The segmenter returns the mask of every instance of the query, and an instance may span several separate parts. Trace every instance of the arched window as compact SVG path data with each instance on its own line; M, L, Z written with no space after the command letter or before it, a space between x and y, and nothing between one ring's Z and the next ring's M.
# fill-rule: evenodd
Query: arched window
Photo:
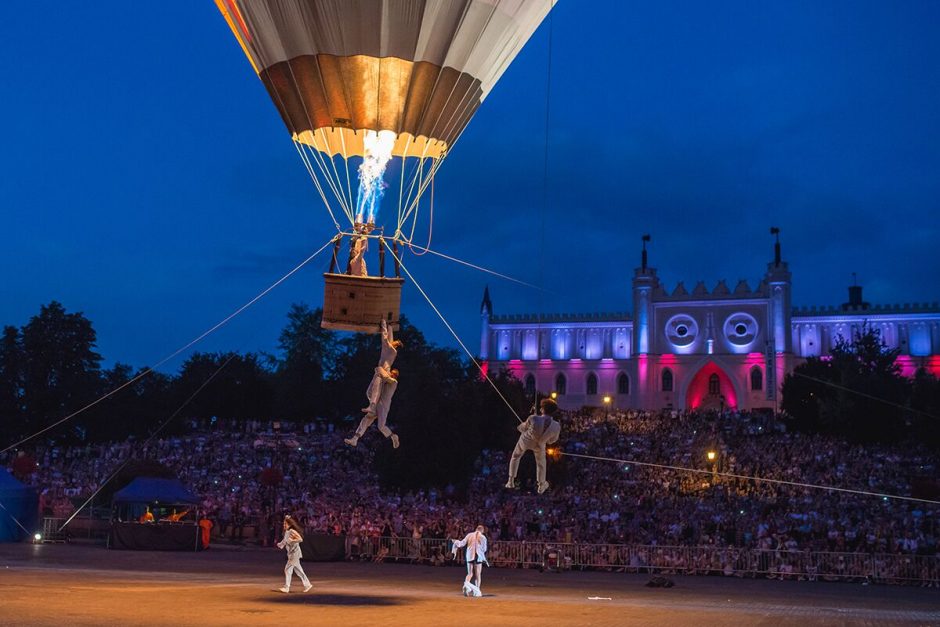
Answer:
M625 395L630 393L630 380L628 376L624 373L620 373L617 380L617 388L618 394Z
M598 381L596 376L594 373L590 373L587 377L586 384L586 395L596 395L598 387Z
M763 389L763 376L762 372L760 368L756 366L751 369L750 374L750 383L752 391L759 391Z
M536 393L536 383L534 375L530 373L525 378L524 389L526 394L532 396Z
M556 376L555 383L555 392L559 395L566 395L566 378L564 374L560 373Z
M720 380L719 376L715 373L710 375L708 382L708 391L709 395L720 395Z
M673 374L670 369L667 368L663 370L661 383L662 391L667 392L673 391Z

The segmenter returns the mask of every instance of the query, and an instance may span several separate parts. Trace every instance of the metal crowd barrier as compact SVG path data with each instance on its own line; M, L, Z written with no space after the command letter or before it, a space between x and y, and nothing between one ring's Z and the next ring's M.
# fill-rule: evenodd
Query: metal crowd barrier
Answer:
M848 581L915 585L932 584L940 587L940 556L822 552L709 547L562 543L513 541L495 541L490 544L488 558L491 566L509 568L535 568L550 571L577 570L604 570L612 572L729 576L803 580ZM451 560L449 540L423 538L351 537L347 537L347 556L351 559L438 564ZM464 551L457 551L455 562L463 564Z
M62 518L44 517L42 520L42 529L39 541L43 543L50 543L63 542L67 539L64 532L60 532L60 528L66 519Z

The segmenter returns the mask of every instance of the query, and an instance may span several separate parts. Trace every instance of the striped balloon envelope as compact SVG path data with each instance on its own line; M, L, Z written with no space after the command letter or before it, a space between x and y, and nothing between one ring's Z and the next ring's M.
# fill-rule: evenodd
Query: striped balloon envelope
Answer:
M358 233L365 224L374 227L383 201L397 206L393 238L409 243L414 233L420 202L440 165L500 77L548 13L555 0L215 0L218 7L275 104L338 230L342 228L336 216L343 216Z

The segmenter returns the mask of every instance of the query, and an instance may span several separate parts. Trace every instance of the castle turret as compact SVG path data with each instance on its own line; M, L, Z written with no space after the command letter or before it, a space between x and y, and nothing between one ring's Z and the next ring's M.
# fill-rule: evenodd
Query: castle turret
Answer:
M652 303L653 291L659 284L655 269L648 266L648 254L645 246L651 239L649 235L643 235L642 240L641 266L635 270L633 282L634 334L633 353L639 355L647 355L651 350L651 341Z
M844 311L863 311L870 308L870 303L864 302L862 294L862 286L857 284L856 274L853 271L853 284L848 287L848 291L849 297L848 302L842 304L840 308Z
M481 304L481 340L479 357L483 360L489 359L489 340L490 332L489 325L493 310L492 304L487 286L486 285Z
M775 236L774 253L774 261L768 264L768 269L764 279L769 289L770 306L769 311L769 319L770 339L773 344L773 353L791 353L790 315L791 309L791 274L788 269L787 263L782 260L779 237L780 229L776 227L771 227L770 232Z

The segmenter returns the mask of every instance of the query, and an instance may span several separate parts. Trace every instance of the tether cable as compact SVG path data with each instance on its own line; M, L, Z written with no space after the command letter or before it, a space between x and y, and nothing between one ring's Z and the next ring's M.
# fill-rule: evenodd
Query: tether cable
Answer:
M417 281L393 250L389 247L389 251L412 282L444 324L483 376L489 383L520 423L524 422L517 412L485 371L460 338L450 324Z
M0 450L1 455L37 437L68 421L109 398L121 390L133 384L151 373L157 368L184 352L229 322L247 309L305 266L335 241L337 236L327 241L324 245L283 276L228 316L186 344L160 360L152 366L148 367L131 379L72 413L67 415L54 423Z
M738 479L756 482L762 482L814 489L886 498L932 504L940 504L940 501L876 492L828 486L808 483L727 473L662 464L581 454L559 451L559 455L602 461L612 462L664 469L680 472L686 472L711 476Z
M2 502L0 502L0 506L3 510L14 522L18 526L28 535L32 533L4 506Z
M181 411L193 401L198 395L238 354L233 352L166 420L161 423L155 431L145 440L140 445L141 450L145 448L153 438L157 436L172 420L178 416ZM127 458L110 474L92 494L59 528L57 531L62 531L101 491L132 459L135 459L134 455L129 453Z
M940 421L940 417L929 413L925 411L910 407L882 398L859 391L839 384L814 377L798 372L795 369L790 375L796 376L851 393L868 399L877 401L881 403L925 416Z
M408 245L409 249L414 248L422 251L422 255L428 253L482 272L537 290L546 291L550 291L538 286L513 277L461 259L436 251L432 249L409 243Z
M797 487L846 493L931 504L940 504L940 501L903 496L886 493L859 490L799 482L730 473L717 473L707 470L646 462L597 456L559 451L560 455L572 457L658 468L681 472L685 472L738 479L756 482L763 482ZM397 260L402 269L451 333L479 370L520 423L524 422L515 409L505 397L459 337L446 319L414 277L396 255L392 254Z

